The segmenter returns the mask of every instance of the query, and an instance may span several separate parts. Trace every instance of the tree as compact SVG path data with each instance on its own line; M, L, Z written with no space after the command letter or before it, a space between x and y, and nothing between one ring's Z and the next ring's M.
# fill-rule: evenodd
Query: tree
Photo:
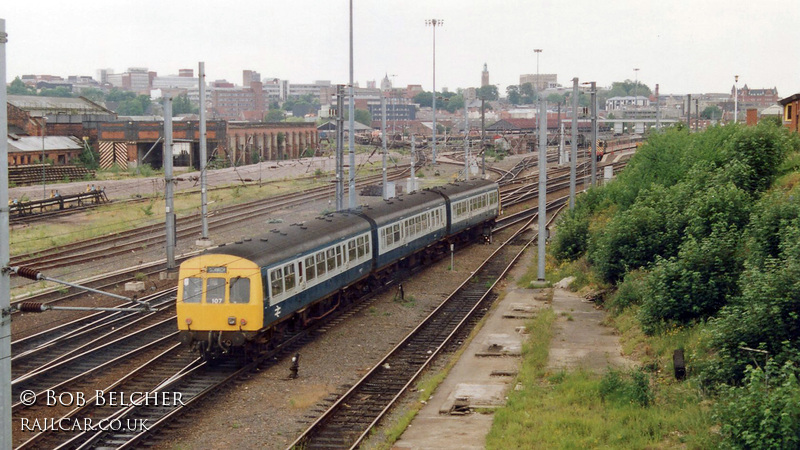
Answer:
M173 99L173 117L178 115L187 114L197 114L199 111L199 107L192 104L189 99L187 94L181 94Z
M493 101L499 99L499 93L496 85L486 85L488 86L483 86L477 90L477 94L478 98L489 101Z
M566 95L559 94L555 93L552 93L548 95L546 99L548 103L559 104L563 104L566 100Z
M432 92L423 91L415 96L413 99L414 102L420 105L420 107L432 107Z
M652 93L651 89L646 85L640 82L627 79L622 82L612 82L612 88L608 93L608 97L629 96L637 95L638 96L650 96Z
M519 90L519 86L515 85L509 85L506 90L508 100L512 105L516 105L520 104L521 100L521 95Z
M533 86L531 83L525 83L520 86L520 92L522 96L521 100L523 104L531 104L534 102L536 94L535 94Z
M36 95L35 89L27 85L17 76L10 84L7 88L7 95Z
M701 113L701 118L709 120L717 120L721 119L722 115L722 110L717 106L713 105L705 108Z
M444 106L447 111L452 113L458 110L462 110L465 104L463 96L459 95L456 95L449 98L447 102L444 102L446 106ZM437 108L439 106L437 103Z
M102 90L94 88L86 88L80 91L80 95L85 98L91 101L96 102L101 102L105 101L106 94Z
M285 114L283 110L279 109L270 109L265 117L265 122L280 122L284 120Z
M67 88L62 86L54 88L46 88L41 90L38 95L45 97L74 97L73 93Z
M372 123L372 119L371 115L368 110L356 109L355 112L355 121L371 127Z

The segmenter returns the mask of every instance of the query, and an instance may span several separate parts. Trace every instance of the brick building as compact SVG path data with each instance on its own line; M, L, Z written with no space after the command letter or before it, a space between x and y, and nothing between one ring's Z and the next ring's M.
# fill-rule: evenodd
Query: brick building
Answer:
M227 141L226 150L228 158L238 164L250 164L265 160L278 160L293 159L315 155L319 144L319 136L316 125L312 123L296 122L278 122L276 123L229 123L227 129Z
M155 168L161 168L163 164L163 138L164 120L132 120L101 122L98 127L97 149L100 155L100 166L105 169L116 165L124 169L142 164L148 164ZM191 166L199 169L199 121L173 120L173 161L176 166ZM207 121L207 156L217 155L222 158L226 158L225 145L226 125L225 121Z
M746 84L742 88L738 90L738 101L740 109L744 106L751 106L759 108L764 108L778 103L780 99L778 95L777 88L753 89L749 88ZM734 100L735 92L735 86L731 88L730 95L731 102Z
M263 84L259 81L251 81L249 87L234 87L231 83L213 82L210 88L211 107L210 116L215 119L230 120L263 119L267 112L269 103L267 92L263 88Z
M8 95L7 103L8 125L8 133L24 136L71 136L82 137L87 136L93 139L97 136L97 123L104 121L113 120L117 117L114 112L107 109L82 97L78 98L45 97L12 95Z
M40 163L44 160L50 160L55 165L68 165L78 158L83 149L83 142L76 137L58 136L21 136L11 135L7 137L8 149L8 162L9 166L27 165Z
M800 132L800 93L785 98L778 101L783 108L783 125L795 132Z

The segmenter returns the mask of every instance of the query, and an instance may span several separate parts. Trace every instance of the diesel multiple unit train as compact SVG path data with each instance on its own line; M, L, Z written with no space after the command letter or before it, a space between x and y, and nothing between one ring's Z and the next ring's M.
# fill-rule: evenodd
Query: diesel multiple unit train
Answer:
M323 317L340 306L361 297L365 292L389 282L397 272L407 270L447 252L450 243L467 241L490 234L500 210L499 186L493 181L477 180L450 184L413 193L355 210L327 214L303 223L283 224L259 236L214 248L180 264L177 298L177 319L182 341L197 350L207 359L215 359L227 354L238 353L253 356L271 347L285 334Z

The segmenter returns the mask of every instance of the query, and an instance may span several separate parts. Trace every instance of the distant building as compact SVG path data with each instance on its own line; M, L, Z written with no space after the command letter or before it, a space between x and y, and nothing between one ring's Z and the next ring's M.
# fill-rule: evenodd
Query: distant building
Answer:
M489 85L489 74L488 67L486 63L484 63L483 72L482 70L481 79L481 87L484 87Z
M780 99L778 95L777 88L751 89L745 84L742 88L738 89L738 100L740 109L747 106L753 106L763 108L773 105L779 102ZM730 95L731 102L733 101L736 91L735 86L731 88Z
M549 88L558 86L557 78L557 74L524 74L520 76L520 85L527 83L531 83L536 90L544 90Z
M107 82L119 89L137 92L145 92L151 90L153 83L153 79L157 76L156 72L150 71L146 68L142 68L130 67L128 71L120 74L110 73L106 73Z
M616 97L612 97L606 100L605 107L606 110L619 110L634 107L643 107L649 105L649 99L645 96L618 96Z
M210 115L213 119L236 120L262 120L268 109L269 103L261 82L253 82L247 87L237 87L227 82L216 81L210 86L211 96L211 106Z

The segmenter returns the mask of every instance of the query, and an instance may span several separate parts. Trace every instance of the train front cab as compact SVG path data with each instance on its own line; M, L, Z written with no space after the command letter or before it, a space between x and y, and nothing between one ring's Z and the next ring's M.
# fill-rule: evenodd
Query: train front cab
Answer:
M264 313L262 280L259 267L251 261L235 256L220 254L206 254L188 260L181 264L179 272L179 283L177 293L177 318L181 339L184 343L198 346L201 352L218 351L224 352L233 347L241 346L247 340L253 337L262 326Z

